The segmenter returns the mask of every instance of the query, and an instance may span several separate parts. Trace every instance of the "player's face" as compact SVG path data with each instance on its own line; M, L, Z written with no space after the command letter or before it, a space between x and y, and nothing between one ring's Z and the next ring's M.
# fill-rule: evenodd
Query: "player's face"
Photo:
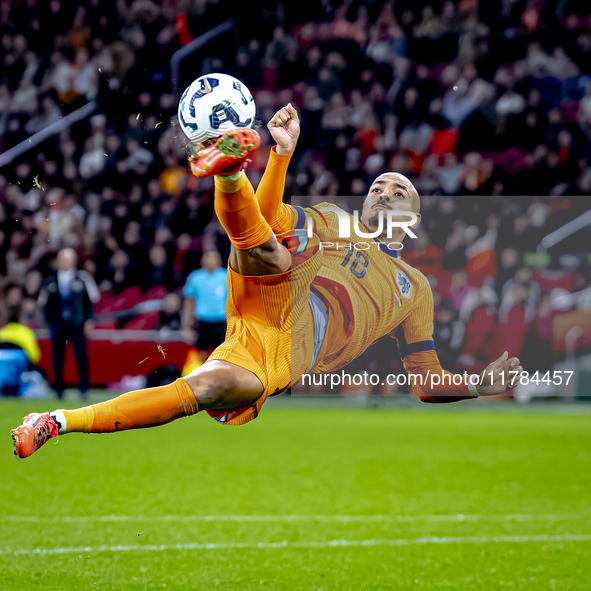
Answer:
M379 215L380 210L407 211L418 213L418 194L410 181L402 175L395 173L386 173L379 176L372 184L363 205L362 216L362 222L369 230L373 230L377 229L379 222Z
M211 251L204 254L201 261L202 267L211 272L212 271L221 266L221 259L219 254L215 251Z

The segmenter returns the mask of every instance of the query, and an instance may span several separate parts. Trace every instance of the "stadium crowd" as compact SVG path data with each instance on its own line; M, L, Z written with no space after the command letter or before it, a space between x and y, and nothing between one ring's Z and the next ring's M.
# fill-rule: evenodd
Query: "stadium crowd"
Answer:
M233 33L198 55L202 68L183 83L207 71L225 71L242 79L253 90L261 123L290 100L301 113L302 131L287 182L286 195L302 207L329 200L352 211L364 195L372 179L386 170L400 171L412 179L422 197L423 222L418 241L408 240L402 257L431 277L436 297L435 336L443 367L477 369L501 350L521 355L529 338L531 364L550 367L553 315L588 305L590 297L574 297L589 288L588 229L554 249L550 270L534 269L529 258L545 235L587 210L591 183L591 7L585 0L413 1L407 0L288 3L205 0L85 0L74 11L64 0L0 2L0 140L3 152L92 100L99 104L96 113L24 154L0 170L0 279L6 306L21 304L21 323L34 328L39 319L35 300L59 248L75 248L82 268L94 277L103 297L96 307L97 328L163 328L162 319L175 316L182 306L180 298L168 299L165 313L123 313L142 302L180 291L190 272L199 267L202 253L217 249L226 262L230 245L213 213L213 180L190 177L180 130L174 122L178 96L171 91L169 67L172 54L192 39L235 14L239 20ZM255 187L263 169L272 140L262 124L263 147L248 168Z

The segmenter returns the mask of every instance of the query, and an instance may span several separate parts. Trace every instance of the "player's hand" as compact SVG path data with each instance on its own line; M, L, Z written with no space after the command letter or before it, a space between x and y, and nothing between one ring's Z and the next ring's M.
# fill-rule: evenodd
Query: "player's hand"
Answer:
M273 138L277 144L277 153L283 155L290 155L295 149L300 132L300 124L297 112L290 102L289 104L278 111L269 122L267 126Z
M510 390L518 384L523 370L518 358L514 357L509 358L507 350L501 357L487 366L480 375L479 383L476 387L479 394L485 396L490 396L502 394Z

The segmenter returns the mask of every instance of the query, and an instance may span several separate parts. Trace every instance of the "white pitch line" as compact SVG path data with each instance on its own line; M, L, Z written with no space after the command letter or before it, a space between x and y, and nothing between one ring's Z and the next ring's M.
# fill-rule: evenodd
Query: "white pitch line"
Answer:
M555 521L579 519L587 517L580 514L511 514L507 515L467 514L445 515L438 515L162 515L158 516L140 515L136 516L124 515L68 516L53 516L49 517L37 516L0 516L0 522L70 523L97 522L134 522L138 521L161 522L309 522L342 522L346 523L361 522L452 522L475 521L525 521L548 520Z
M76 547L0 549L0 555L44 555L67 554L81 554L91 552L130 552L134 551L145 552L176 550L216 550L239 549L321 549L351 547L393 546L470 544L499 543L523 543L584 542L591 541L591 534L568 534L562 535L496 536L474 537L427 537L404 539L335 540L323 542L292 542L284 541L273 543L199 543L156 545L110 545Z

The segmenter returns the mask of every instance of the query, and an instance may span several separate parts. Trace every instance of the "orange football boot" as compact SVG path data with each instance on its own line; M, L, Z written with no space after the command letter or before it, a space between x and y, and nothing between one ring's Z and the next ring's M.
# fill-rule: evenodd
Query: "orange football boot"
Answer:
M23 419L23 423L15 429L11 430L12 437L14 441L15 449L14 454L21 458L25 458L31 455L46 443L50 438L57 437L59 432L59 425L49 413L33 413L28 415Z
M257 131L250 128L235 128L200 149L196 156L189 158L191 169L194 175L198 177L204 177L216 175L230 176L245 168L250 157L260 145L261 139Z

